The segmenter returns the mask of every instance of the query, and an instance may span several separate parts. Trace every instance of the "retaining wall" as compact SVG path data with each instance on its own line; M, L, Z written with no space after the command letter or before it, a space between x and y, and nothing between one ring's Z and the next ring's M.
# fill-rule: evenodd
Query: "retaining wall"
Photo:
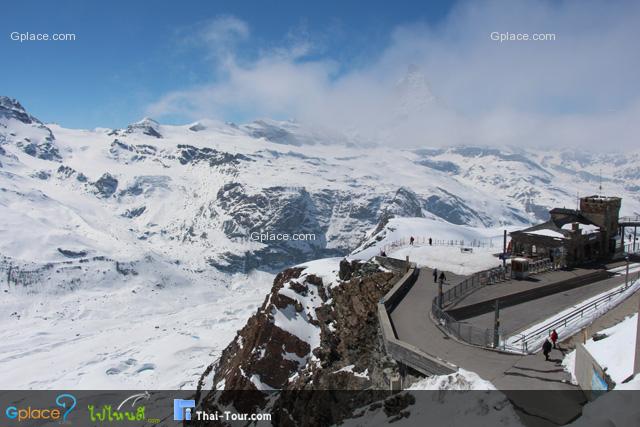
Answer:
M406 261L393 259L392 264L408 270L394 286L381 300L377 306L379 321L386 351L395 360L425 375L446 375L457 371L457 366L429 354L412 345L399 340L389 314L398 304L411 288L415 282L418 275L418 270L415 263L411 263L407 266ZM396 263L399 261L403 264Z

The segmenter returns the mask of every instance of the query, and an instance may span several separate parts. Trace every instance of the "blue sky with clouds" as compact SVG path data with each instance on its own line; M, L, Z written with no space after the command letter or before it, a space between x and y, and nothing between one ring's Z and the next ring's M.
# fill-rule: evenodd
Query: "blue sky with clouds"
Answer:
M392 132L395 140L437 145L458 143L515 144L561 144L601 146L604 139L612 145L633 146L640 129L640 87L637 83L640 55L637 43L640 38L640 3L635 1L572 0L566 1L505 0L443 1L216 1L192 0L184 2L166 1L42 1L6 3L0 15L2 65L0 69L0 93L19 99L35 116L70 127L122 127L148 114L165 123L185 123L204 118L243 122L258 118L294 119L375 137ZM396 99L398 85L412 64L422 71L437 101L434 105ZM17 42L10 39L11 32L76 33L76 42ZM554 34L554 40L499 42L491 39L491 33ZM399 106L422 105L414 114L399 114Z
M2 5L0 49L3 65L0 69L0 92L17 98L45 120L58 121L71 127L122 126L145 114L147 106L167 92L191 87L214 79L213 66L205 47L195 41L200 29L219 16L234 16L250 27L251 42L243 45L238 55L250 58L263 49L270 49L287 43L296 38L313 38L317 55L327 56L341 62L344 67L378 53L380 48L388 43L390 33L394 27L411 22L439 22L450 8L451 2L397 1L393 3L381 0L363 2L349 1L210 1L206 0L172 1L46 1L10 2ZM39 33L75 33L78 39L73 42L13 42L8 35L13 31Z

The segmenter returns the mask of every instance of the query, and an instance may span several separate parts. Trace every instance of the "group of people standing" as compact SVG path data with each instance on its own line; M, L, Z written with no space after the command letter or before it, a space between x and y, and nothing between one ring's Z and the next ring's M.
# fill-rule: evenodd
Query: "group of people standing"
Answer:
M446 281L446 277L444 272L438 272L438 270L436 267L433 271L433 275L434 283L438 283L438 282L442 285Z
M415 242L415 239L412 235L409 240L410 247L411 246L413 246ZM432 238L430 237L429 236L428 242L429 246L432 246L433 242Z

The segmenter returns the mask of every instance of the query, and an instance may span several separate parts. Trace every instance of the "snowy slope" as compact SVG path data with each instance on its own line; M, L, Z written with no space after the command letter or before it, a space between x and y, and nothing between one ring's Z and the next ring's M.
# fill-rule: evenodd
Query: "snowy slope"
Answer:
M637 337L637 314L628 317L613 327L598 332L606 337L597 341L590 339L585 343L588 350L616 383L615 389L599 397L585 406L581 417L571 424L571 426L585 426L636 425L640 422L640 412L637 392L629 392L628 390L640 390L640 379L637 374L630 382L622 383L633 373L634 357L634 347ZM563 361L565 367L575 378L575 350L566 355Z
M634 373L634 345L636 341L638 314L626 318L615 326L597 332L605 338L595 341L592 337L586 342L585 347L602 367L607 370L607 373L616 384L616 389L638 389L639 384L636 378L635 385L622 383ZM567 370L571 373L573 381L575 382L575 349L564 357L563 364Z
M206 120L183 126L168 126L146 118L123 129L78 130L40 122L16 101L0 95L0 286L3 302L0 313L3 367L33 366L33 376L11 375L10 387L32 387L36 377L48 378L55 386L107 384L124 387L135 385L135 375L104 376L112 360L94 364L92 355L133 348L145 355L132 358L161 367L165 377L147 381L152 386L177 386L183 384L162 361L162 351L144 353L140 344L150 324L165 329L167 315L190 318L197 313L213 323L225 318L217 305L239 292L242 308L232 328L212 326L206 346L222 347L262 297L272 279L244 280L245 274L255 270L273 273L284 267L315 259L347 255L377 232L390 216L424 218L430 231L458 226L461 239L486 239L499 234L502 225L521 225L540 220L549 206L573 206L576 192L593 193L602 167L605 188L612 188L624 198L623 209L626 213L640 212L640 157L634 152L622 159L599 155L460 147L445 149L400 150L368 145L326 129L313 129L300 123L263 120L241 125ZM69 358L66 367L71 372L76 364L87 367L86 382L61 375L57 382L47 365L76 350L76 341L57 333L86 323L94 335L87 338L86 357ZM260 242L248 239L251 233L313 234L316 239ZM178 303L182 292L202 296L193 312ZM26 343L46 333L51 345L38 352L31 351ZM158 293L158 313L150 312L143 297L153 290ZM246 283L241 290L232 290L234 282ZM114 331L123 336L113 348ZM13 333L19 327L26 336ZM177 369L179 357L170 364Z
M359 417L347 420L341 425L350 426L379 426L384 425L413 426L423 424L428 419L430 424L453 426L467 426L471 425L494 426L508 426L519 427L523 425L511 404L504 394L496 390L491 383L481 378L472 372L461 370L451 375L435 376L423 379L415 383L407 389L406 395L411 397L406 398L407 407L402 412L403 416L398 416L387 411L387 405L375 404L363 409ZM396 397L394 404L402 404L401 398Z
M384 251L388 256L400 259L404 259L408 256L411 261L417 263L419 267L428 267L452 272L456 274L465 275L499 266L500 260L496 257L502 250L504 229L500 227L490 228L476 227L452 224L440 219L420 218L392 218L382 227L374 230L363 243L350 254L352 258L365 260ZM415 240L414 245L410 245L409 241L412 236ZM432 238L432 245L428 244L428 238ZM466 248L471 249L463 252L460 248ZM505 227L509 231L514 227Z

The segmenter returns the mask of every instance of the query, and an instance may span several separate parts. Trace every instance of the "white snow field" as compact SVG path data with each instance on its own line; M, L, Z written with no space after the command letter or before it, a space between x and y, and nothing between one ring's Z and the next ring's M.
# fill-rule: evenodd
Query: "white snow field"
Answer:
M607 337L597 341L591 339L587 340L586 347L602 367L607 368L607 372L616 383L615 389L602 395L592 402L584 406L581 416L570 426L581 427L635 426L640 425L640 400L637 393L623 392L627 390L640 390L640 376L636 375L632 380L626 383L621 383L633 374L634 364L634 349L637 338L637 313L610 328L599 331ZM571 373L573 381L575 382L575 350L566 355L563 361L564 368Z
M122 129L72 129L41 123L16 101L0 95L0 343L0 371L2 388L131 388L192 387L203 367L215 360L214 350L224 348L268 293L275 272L285 266L321 258L346 255L374 236L392 240L420 233L442 239L483 240L494 238L499 252L503 226L523 226L535 222L553 206L573 206L575 193L593 193L602 171L604 187L619 189L625 215L640 212L637 190L640 186L640 153L628 153L624 158L567 151L539 151L516 148L457 147L399 150L391 146L375 146L328 132L316 132L297 122L262 120L243 125L205 120L185 126L162 125L148 118ZM425 265L462 272L488 265L494 260L480 249L465 255L459 270L447 263L450 254L412 247L410 256ZM250 231L313 232L317 238L309 242L260 242L247 239ZM393 231L387 224L387 236L372 232L384 216L415 217ZM378 246L358 251L357 258L378 254Z
M361 417L347 420L341 425L350 427L387 425L414 426L422 423L426 425L444 425L454 427L464 427L472 425L495 426L508 426L519 427L523 425L513 407L504 394L496 390L491 383L481 378L475 373L459 369L455 374L436 376L423 379L410 386L406 392L410 394L415 398L415 402L405 409L411 415L397 419L388 416L382 408L375 408L367 407ZM444 393L438 393L445 390L450 392Z
M416 262L419 267L435 268L461 275L465 275L498 266L502 263L496 255L502 251L503 241L503 228L499 227L492 228L476 227L452 224L437 218L392 218L382 230L371 236L357 249L350 255L354 259L367 259L378 254L384 249L388 257L403 259L409 256L410 261ZM414 245L409 245L409 240L412 235L416 239ZM432 246L428 244L428 238L432 238ZM505 227L509 232L514 227ZM466 251L460 250L466 247Z
M622 383L634 373L635 344L637 339L637 326L638 314L636 313L617 324L612 327L599 331L599 333L607 337L596 341L592 338L588 339L585 345L586 348L607 373L616 384L615 390L636 389L640 389L640 378L636 378L628 383ZM567 371L571 373L572 377L572 382L576 384L575 371L575 349L567 354L563 360L563 365Z
M109 290L96 287L55 294L45 292L31 293L14 291L3 295L3 303L0 308L0 375L2 386L20 389L194 389L206 366L213 362L263 301L270 288L273 278L272 274L256 272L248 276L239 275L215 286L199 283L159 288L140 281L113 286Z
M481 378L476 373L459 368L457 372L447 375L438 375L421 379L410 386L406 390L446 390L467 391L474 390L478 391L487 390L496 390L495 386L490 382Z

